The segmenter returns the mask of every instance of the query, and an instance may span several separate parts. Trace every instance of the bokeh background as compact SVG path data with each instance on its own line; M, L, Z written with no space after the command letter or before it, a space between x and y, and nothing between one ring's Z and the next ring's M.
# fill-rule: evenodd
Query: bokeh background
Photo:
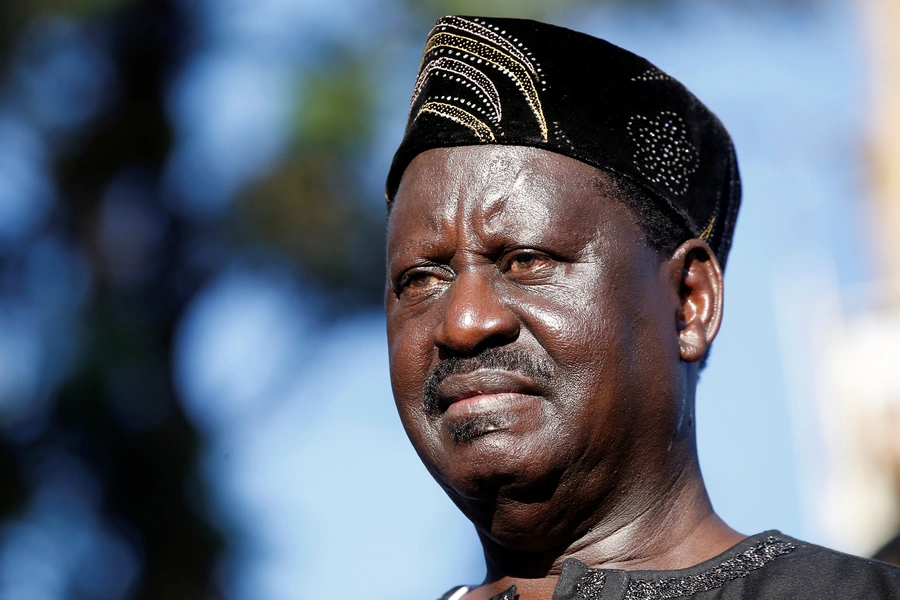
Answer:
M406 440L391 403L382 312L384 176L402 131L422 44L434 19L449 13L534 17L592 33L643 55L690 87L733 132L745 183L744 203L728 268L726 320L699 389L700 458L716 508L727 521L746 534L771 529L869 556L900 527L900 292L900 117L900 53L893 38L900 20L895 0L556 0L2 0L0 18L0 599L320 599L424 600L456 584L481 581L483 566L474 531L432 482Z

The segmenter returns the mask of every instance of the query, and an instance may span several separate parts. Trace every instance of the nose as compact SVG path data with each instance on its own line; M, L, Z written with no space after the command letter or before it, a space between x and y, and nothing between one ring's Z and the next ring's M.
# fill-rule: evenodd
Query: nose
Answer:
M502 345L517 338L521 326L518 317L506 307L494 289L490 281L484 274L468 272L458 275L450 290L442 319L435 331L435 342L437 346L456 354L472 354L484 347Z

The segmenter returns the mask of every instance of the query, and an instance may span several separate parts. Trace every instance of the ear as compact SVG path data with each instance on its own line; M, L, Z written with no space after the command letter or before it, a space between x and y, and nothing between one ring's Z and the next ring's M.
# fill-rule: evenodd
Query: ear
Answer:
M690 239L677 248L670 259L673 273L680 289L677 320L680 352L681 359L686 362L695 362L701 360L706 354L719 329L723 311L724 290L722 270L713 252L702 239Z

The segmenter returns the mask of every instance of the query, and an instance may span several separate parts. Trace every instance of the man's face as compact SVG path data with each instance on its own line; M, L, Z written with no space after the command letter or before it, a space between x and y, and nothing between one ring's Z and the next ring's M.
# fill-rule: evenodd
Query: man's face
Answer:
M601 172L579 161L533 148L492 145L430 150L418 156L405 171L388 224L386 308L392 385L400 416L413 445L432 474L484 534L501 536L525 523L544 528L549 537L570 535L603 502L603 498L641 485L641 479L656 471L676 436L682 408L677 330L678 289L661 259L648 249L628 207L600 192Z

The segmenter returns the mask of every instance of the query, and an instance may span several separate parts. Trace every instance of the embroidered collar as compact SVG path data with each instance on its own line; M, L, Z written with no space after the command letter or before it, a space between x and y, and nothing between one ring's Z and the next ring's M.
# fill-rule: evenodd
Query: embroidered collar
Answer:
M730 581L745 577L752 572L762 568L768 563L795 550L798 546L776 531L768 531L746 539L719 556L690 568L672 571L628 571L612 569L592 569L573 557L565 561L552 600L600 600L602 593L604 598L619 598L623 600L664 600L688 596L718 588ZM492 597L491 600L516 600L516 587L512 587ZM443 597L447 600L457 600L472 588L462 587Z

